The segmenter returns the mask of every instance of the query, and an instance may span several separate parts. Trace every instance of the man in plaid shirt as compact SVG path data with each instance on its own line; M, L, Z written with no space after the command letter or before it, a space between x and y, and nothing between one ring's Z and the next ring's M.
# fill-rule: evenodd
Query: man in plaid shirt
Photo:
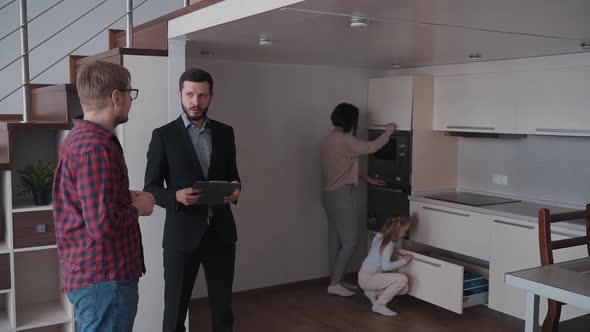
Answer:
M74 126L61 146L53 189L54 200L53 204L56 236L65 292L75 307L78 331L132 331L138 303L138 280L145 272L143 253L138 217L151 215L155 202L153 196L148 193L129 190L129 182L126 165L121 146L113 131L117 125L127 122L132 100L137 97L138 90L131 88L129 71L120 65L103 62L94 62L83 68L77 79L77 88L84 114L83 119L74 120Z

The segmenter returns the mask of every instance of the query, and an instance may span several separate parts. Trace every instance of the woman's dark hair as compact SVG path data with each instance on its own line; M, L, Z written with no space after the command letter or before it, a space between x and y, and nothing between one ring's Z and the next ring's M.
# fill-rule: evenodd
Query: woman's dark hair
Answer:
M355 106L351 104L345 103L341 103L336 106L331 115L331 121L334 126L339 127L343 129L345 133L352 132L355 136L358 124L359 109Z
M179 91L182 91L183 85L185 81L200 83L201 82L207 82L209 85L209 92L213 92L213 79L209 73L201 69L193 68L189 68L180 76L179 81Z

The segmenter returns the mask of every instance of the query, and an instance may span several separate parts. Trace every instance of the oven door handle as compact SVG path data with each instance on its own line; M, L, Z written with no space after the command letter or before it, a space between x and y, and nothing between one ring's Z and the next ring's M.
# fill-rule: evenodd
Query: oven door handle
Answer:
M386 191L390 192L401 193L405 193L403 190L386 187L370 185L369 187L376 190Z

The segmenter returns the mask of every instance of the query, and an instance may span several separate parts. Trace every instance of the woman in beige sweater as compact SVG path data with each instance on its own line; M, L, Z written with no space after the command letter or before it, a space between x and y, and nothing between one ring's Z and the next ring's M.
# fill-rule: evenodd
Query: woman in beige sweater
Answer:
M376 152L387 143L389 137L395 132L396 124L392 122L386 126L383 134L373 141L366 141L356 138L356 133L358 122L358 108L351 104L341 103L332 111L331 118L334 128L325 139L322 146L322 165L324 181L323 203L327 214L329 226L329 237L328 242L331 273L331 282L328 288L328 293L343 296L350 296L354 294L350 289L355 289L356 287L343 282L342 279L350 259L358 243L359 231L359 224L357 206L358 196L358 178L362 179L373 185L384 186L383 181L364 176L358 176L358 157Z

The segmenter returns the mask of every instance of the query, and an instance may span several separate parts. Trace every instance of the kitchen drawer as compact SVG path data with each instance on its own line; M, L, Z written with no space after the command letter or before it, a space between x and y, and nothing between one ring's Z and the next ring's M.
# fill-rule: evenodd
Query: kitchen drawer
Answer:
M12 288L11 287L10 262L10 254L6 253L8 254L4 254L0 255L0 290L4 290Z
M411 201L410 204L410 214L417 211L420 215L420 220L414 229L410 230L409 236L412 241L454 252L464 255L477 258L482 260L489 261L490 249L490 216L469 211L431 204L420 203Z
M14 243L14 248L23 248L39 246L54 245L56 244L54 228L54 222L52 209L45 211L34 211L13 213L13 221Z
M414 256L413 260L398 271L407 275L410 283L409 295L457 313L462 314L464 308L487 303L488 297L488 282L483 275L487 274L485 268L475 266L470 263L458 261L454 259L445 257L434 252L424 251L419 248L404 244L405 249L400 250L401 254L408 253Z
M526 295L525 290L505 284L505 274L511 272L540 266L538 227L536 223L532 222L496 216L492 216L491 233L490 266L490 286L489 307L493 309L520 319L525 319Z

